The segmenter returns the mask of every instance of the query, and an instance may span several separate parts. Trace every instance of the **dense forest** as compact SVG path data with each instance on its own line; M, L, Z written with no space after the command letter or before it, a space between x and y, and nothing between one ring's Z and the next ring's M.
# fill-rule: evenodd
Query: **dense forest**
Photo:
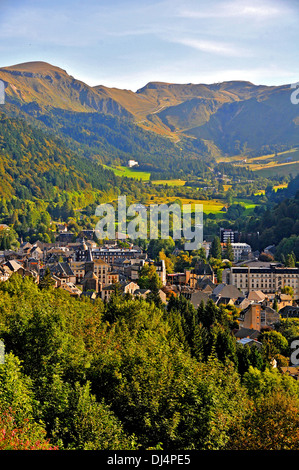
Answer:
M128 201L142 201L143 195L163 194L164 189L149 184L147 189L141 181L118 177L111 171L105 168L98 162L81 155L72 150L60 139L31 126L21 119L10 119L4 114L0 114L0 153L1 157L0 166L1 183L0 192L0 222L8 225L11 229L10 233L0 232L0 249L11 248L13 239L18 237L32 241L38 239L47 242L54 241L53 227L51 227L52 219L66 222L70 217L77 228L77 235L80 230L96 224L91 217L94 213L97 203L114 201L119 194L126 194ZM80 210L86 211L81 215Z
M254 247L261 250L267 246L276 245L276 258L281 261L285 261L286 256L293 252L295 255L295 259L299 260L299 242L298 238L299 230L299 175L290 181L287 187L276 192L270 189L268 195L268 199L266 204L255 208L254 214L238 224L240 230L247 234L244 237L246 241L252 241L249 234L254 233L259 233L259 237L254 240Z
M50 135L63 141L68 148L87 157L109 165L118 162L126 165L128 160L132 158L138 161L140 165L140 169L163 175L163 177L176 177L183 174L199 174L209 170L209 166L215 163L214 159L209 155L205 146L196 140L184 137L178 142L161 136L153 132L144 130L127 117L121 117L103 113L83 113L54 109L45 114L36 112L34 105L32 113L26 108L20 108L12 104L7 104L5 111L10 118L22 119L33 127L38 128Z
M0 119L1 159L1 196L15 195L21 199L32 199L33 197L43 199L51 199L60 191L81 191L90 189L101 190L116 186L116 178L114 174L93 162L79 156L72 152L59 140L45 134L41 131L31 127L22 120L8 118L2 113Z
M299 334L298 320L281 321L274 331L261 331L259 339L263 345L261 350L238 344L232 332L237 326L237 312L235 308L222 306L218 307L211 301L197 309L183 297L172 297L166 309L153 299L149 301L120 296L117 289L108 303L72 298L67 294L44 283L40 287L28 278L15 275L0 286L0 337L5 346L5 363L0 365L0 449L97 449L169 449L193 449L197 450L236 449L298 449L299 399L299 385L294 379L281 373L279 368L288 363L290 341ZM269 361L277 359L278 368L273 369Z
M145 184L137 179L123 178L117 176L111 171L103 167L97 160L81 155L70 149L61 139L29 125L24 120L17 118L8 118L5 114L1 114L0 119L1 160L0 167L1 180L0 197L0 222L10 226L10 232L0 232L0 250L14 247L17 238L33 242L37 239L46 242L54 241L55 229L52 225L52 221L69 222L70 229L74 231L74 236L84 228L94 227L96 222L93 217L97 204L104 202L111 202L121 194L126 194L128 202L151 202L152 196L207 199L214 196L213 189L200 188L195 186L183 186L179 188L168 186L154 185L151 180ZM219 196L225 197L224 190L219 189Z
M57 111L52 124L68 134L72 129L75 139L70 145L54 133L50 134L28 124L20 118L10 118L2 113L0 117L1 162L0 167L1 180L0 197L0 223L9 225L9 231L0 231L0 249L14 248L20 240L52 242L56 239L54 221L67 222L75 238L83 228L94 228L97 220L94 216L96 207L99 203L116 201L118 195L126 194L128 204L135 202L151 204L156 196L162 200L168 198L208 201L213 198L222 201L226 209L221 214L204 212L204 235L210 240L219 233L219 225L242 232L242 241L248 242L254 250L261 250L274 243L277 247L277 258L282 262L290 251L298 261L298 198L296 194L298 178L284 178L284 182L288 182L288 187L275 191L272 187L282 181L258 177L254 173L227 163L214 164L208 160L188 157L179 159L180 154L172 153L174 146L169 142L169 148L159 147L165 139L152 141L149 133L139 129L137 134L130 128L133 124L108 115L74 113L69 112ZM144 155L148 154L152 163L154 158L164 166L164 173L157 169L151 172L151 179L146 182L131 178L119 177L101 164L110 154L109 143L105 141L106 155L96 138L100 131L116 145L118 135L124 135L117 144L126 147L125 154L140 158L136 155L144 147ZM186 176L190 176L183 186L169 186L165 184L154 184L157 177ZM229 189L225 188L221 177L225 173L232 180ZM249 214L244 204L247 200L256 206ZM71 148L77 138L78 144L75 151ZM164 159L161 158L157 148L161 149ZM148 164L141 162L140 170ZM115 158L121 162L121 158L115 154ZM258 192L266 188L263 195Z

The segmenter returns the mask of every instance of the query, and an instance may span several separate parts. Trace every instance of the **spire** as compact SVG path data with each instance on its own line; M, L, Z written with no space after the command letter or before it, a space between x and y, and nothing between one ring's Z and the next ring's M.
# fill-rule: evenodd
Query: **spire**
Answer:
M93 262L93 258L91 249L90 247L87 249L86 262Z

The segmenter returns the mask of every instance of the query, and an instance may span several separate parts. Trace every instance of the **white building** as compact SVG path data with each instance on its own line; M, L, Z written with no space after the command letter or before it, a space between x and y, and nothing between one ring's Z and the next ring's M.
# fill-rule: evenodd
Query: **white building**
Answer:
M247 259L252 250L250 245L246 243L231 243L234 255L234 261L236 262L242 259Z
M234 285L245 295L251 291L255 291L259 290L266 294L278 292L285 286L289 286L293 288L294 294L294 300L299 299L299 268L281 267L271 265L266 267L234 266L228 269L225 269L222 274L222 280L224 283Z
M139 164L138 163L138 162L134 160L129 160L128 163L128 167L131 168Z
M226 243L229 238L231 242L232 243L237 242L239 237L239 235L237 231L234 231L231 229L220 228L220 239L221 243Z

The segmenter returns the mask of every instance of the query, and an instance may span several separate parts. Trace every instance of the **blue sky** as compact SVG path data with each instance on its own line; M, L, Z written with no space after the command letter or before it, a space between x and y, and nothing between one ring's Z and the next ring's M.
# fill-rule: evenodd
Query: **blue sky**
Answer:
M150 81L162 81L174 83L211 83L228 80L249 80L256 84L277 85L299 82L299 0L153 0L84 0L0 0L0 67L31 61L41 60L59 66L75 77L91 85L101 85L136 90Z

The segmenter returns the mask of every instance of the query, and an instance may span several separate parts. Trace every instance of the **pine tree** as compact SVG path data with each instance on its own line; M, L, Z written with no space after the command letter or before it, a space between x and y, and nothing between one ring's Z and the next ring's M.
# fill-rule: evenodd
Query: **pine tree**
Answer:
M222 259L222 252L220 238L217 236L215 236L212 242L210 252L210 256L217 259Z
M200 323L196 325L193 338L192 351L197 360L201 362L206 360L210 351L209 348L209 337L208 330L201 324L203 323Z
M224 257L230 261L234 261L234 254L230 238L230 236L227 240L225 251Z
M286 262L286 266L289 267L295 267L295 259L293 255L293 253L291 253L287 255Z
M53 279L49 268L47 267L44 275L40 281L39 283L39 287L40 289L44 289L49 288L53 286L55 282L54 279Z

